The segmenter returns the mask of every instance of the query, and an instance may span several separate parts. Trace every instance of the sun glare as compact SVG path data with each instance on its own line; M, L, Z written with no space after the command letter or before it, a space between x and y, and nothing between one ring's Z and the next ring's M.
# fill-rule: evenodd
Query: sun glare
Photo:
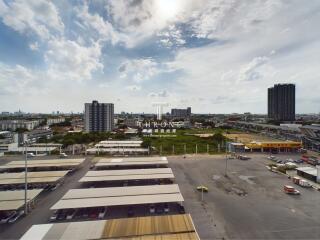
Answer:
M175 17L178 13L181 8L181 4L180 0L158 0L156 5L159 12L159 15L165 20L169 20Z

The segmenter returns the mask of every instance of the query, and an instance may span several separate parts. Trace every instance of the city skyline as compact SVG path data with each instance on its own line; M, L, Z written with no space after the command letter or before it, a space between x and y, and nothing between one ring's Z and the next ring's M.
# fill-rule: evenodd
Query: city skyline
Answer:
M110 102L115 104L115 112L154 113L154 108L150 102L167 102L171 104L166 110L191 106L194 113L241 113L246 112L267 114L267 88L275 84L282 83L293 83L296 87L296 113L316 113L320 111L318 59L320 54L319 31L316 30L320 17L319 13L320 5L319 1L313 0L307 2L278 0L256 1L207 1L203 2L187 0L127 1L64 1L48 2L43 0L21 1L0 1L0 112L21 109L26 112L38 112L49 113L53 111L70 112L83 112L83 104L95 99L101 102Z

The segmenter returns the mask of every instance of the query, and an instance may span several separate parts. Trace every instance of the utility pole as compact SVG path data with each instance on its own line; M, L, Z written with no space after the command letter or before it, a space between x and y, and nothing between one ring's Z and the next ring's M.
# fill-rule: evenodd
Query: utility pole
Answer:
M225 171L225 175L227 178L227 170L228 164L227 166L228 161L227 150L227 143L226 146L225 150L226 154L226 160Z
M201 183L201 200L203 203L203 185Z
M207 144L207 154L209 154L209 144Z
M174 145L172 146L172 150L173 156L175 151Z
M28 211L27 198L28 185L27 178L28 171L27 166L27 150L28 152L27 147L27 141L24 142L25 146L25 187L24 202L25 211L25 215L27 215Z
M198 152L198 148L196 143L196 155Z

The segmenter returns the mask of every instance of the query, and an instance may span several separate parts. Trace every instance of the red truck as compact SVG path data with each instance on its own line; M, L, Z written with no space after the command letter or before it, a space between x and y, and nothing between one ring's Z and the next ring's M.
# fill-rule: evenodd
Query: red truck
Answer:
M289 194L298 195L301 193L293 187L288 185L285 185L283 189L285 193Z

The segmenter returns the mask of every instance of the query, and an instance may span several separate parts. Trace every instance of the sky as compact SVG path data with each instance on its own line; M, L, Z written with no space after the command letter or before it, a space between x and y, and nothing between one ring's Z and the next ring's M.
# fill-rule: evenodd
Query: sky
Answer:
M152 103L161 102L170 104L164 109L192 107L192 113L267 113L267 88L277 83L296 83L296 113L318 113L320 109L320 0L303 1L299 0L158 0L96 0L92 1L66 0L47 1L43 0L0 0L0 112L22 110L26 112L83 112L85 103L94 100L101 102L111 102L115 104L115 112L142 112L149 113L157 111Z

